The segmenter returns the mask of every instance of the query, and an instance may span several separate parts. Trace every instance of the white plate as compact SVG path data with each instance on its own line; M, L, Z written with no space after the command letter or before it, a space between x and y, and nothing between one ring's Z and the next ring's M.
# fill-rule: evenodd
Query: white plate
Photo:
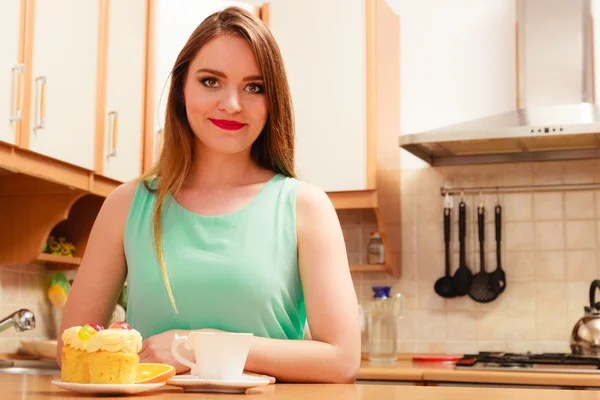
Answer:
M81 383L63 382L60 380L53 380L52 383L60 388L78 393L93 394L135 394L158 388L165 385L165 383L139 384L101 384Z
M190 375L181 375L175 376L166 382L169 385L183 388L185 392L206 392L229 393L243 393L248 389L256 387L268 385L270 382L270 378L266 376L258 376L243 374L240 379L234 380L215 380L203 379Z

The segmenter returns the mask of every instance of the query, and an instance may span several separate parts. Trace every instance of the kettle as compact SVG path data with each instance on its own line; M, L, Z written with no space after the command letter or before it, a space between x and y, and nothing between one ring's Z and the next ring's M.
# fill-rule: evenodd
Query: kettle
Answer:
M596 303L595 295L596 289L600 289L600 280L595 280L591 283L589 295L590 305L584 307L585 315L577 321L572 331L570 344L573 355L582 356L600 357L600 302Z

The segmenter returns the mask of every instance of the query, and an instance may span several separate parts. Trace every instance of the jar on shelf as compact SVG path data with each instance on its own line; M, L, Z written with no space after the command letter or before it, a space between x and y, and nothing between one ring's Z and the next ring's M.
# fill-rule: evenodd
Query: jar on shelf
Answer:
M385 254L383 242L378 232L371 232L369 235L369 240L367 246L367 264L377 264L381 265L385 264Z

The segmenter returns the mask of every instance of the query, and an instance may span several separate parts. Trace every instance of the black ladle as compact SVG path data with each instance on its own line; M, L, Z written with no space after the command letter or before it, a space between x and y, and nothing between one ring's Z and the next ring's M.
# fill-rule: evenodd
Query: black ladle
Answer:
M453 277L453 281L456 293L460 296L466 295L469 291L472 283L472 273L466 264L466 251L465 247L466 229L466 204L462 200L459 205L459 236L460 252L459 256L460 264L458 269Z
M485 213L483 205L478 206L478 227L479 239L480 261L480 271L473 276L472 284L468 295L474 300L481 303L487 303L493 301L499 295L490 288L490 274L485 271L485 253L484 240L485 218Z
M495 270L491 273L490 278L490 287L495 293L500 294L505 290L506 286L506 280L505 273L501 265L501 216L502 210L500 205L495 206L495 219L496 241L496 250L497 266Z
M437 280L434 285L434 291L440 296L446 298L453 298L457 296L450 270L450 219L451 209L445 206L444 211L444 230L445 252L445 275Z

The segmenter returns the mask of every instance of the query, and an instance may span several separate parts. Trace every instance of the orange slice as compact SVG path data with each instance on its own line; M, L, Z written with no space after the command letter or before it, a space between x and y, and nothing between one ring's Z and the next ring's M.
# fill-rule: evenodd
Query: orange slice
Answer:
M171 365L158 363L140 363L137 367L136 374L136 378L135 383L141 383L145 384L152 383L160 383L165 382L176 374L175 368Z

